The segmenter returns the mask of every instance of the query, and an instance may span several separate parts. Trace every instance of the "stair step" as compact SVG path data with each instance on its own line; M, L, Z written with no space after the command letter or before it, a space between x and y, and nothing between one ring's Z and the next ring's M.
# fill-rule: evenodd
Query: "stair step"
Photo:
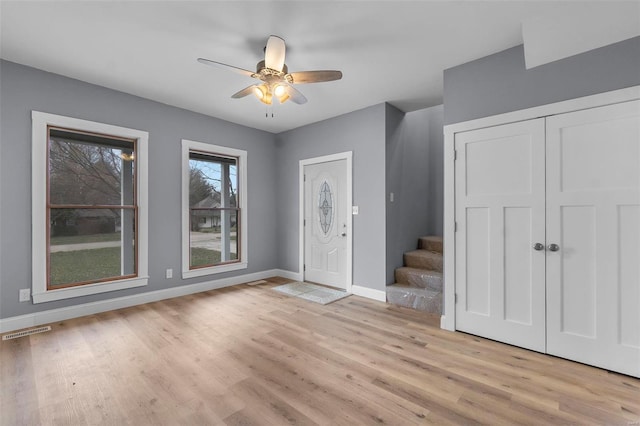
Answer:
M395 279L397 283L404 284L414 287L426 288L435 291L442 291L442 272L417 268L405 267L395 269Z
M387 302L393 304L410 308L425 312L436 314L442 314L442 292L438 291L433 291L428 289L408 286L396 283L387 287L386 292L387 298Z
M435 252L443 253L443 241L442 237L438 236L428 236L419 238L418 248Z
M425 269L439 272L443 272L443 257L442 253L419 249L420 250L409 251L404 254L404 262L405 266L415 268Z

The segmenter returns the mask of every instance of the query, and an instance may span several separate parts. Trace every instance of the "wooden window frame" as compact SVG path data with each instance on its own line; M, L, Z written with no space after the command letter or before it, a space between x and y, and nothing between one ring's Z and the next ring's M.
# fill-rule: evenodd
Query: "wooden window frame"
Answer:
M182 275L183 279L209 275L248 268L247 250L248 232L247 207L247 151L183 139L182 144ZM237 206L233 208L218 208L214 210L231 210L238 211L237 220L237 230L236 245L237 259L210 265L191 267L190 250L191 209L189 203L189 183L190 179L189 166L190 155L192 152L199 153L206 156L232 158L236 160L237 180Z
M148 133L143 131L35 111L32 111L32 289L33 303L40 303L148 285L148 224L147 165ZM133 204L135 228L135 273L126 275L51 287L50 282L50 224L49 219L52 206L49 195L49 137L51 129L55 129L116 140L132 141L134 145L135 165L133 196ZM61 204L53 208L89 209L106 208L130 209L128 205L88 206L89 205Z

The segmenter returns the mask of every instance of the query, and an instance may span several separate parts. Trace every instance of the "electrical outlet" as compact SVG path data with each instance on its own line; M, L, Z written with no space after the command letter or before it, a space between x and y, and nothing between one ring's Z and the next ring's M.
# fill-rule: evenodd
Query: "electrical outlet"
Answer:
M173 272L172 268L168 268L167 270L166 268L166 277L167 279L171 279L173 276Z
M19 294L19 302L26 302L30 301L30 289L26 288L28 289L20 289Z

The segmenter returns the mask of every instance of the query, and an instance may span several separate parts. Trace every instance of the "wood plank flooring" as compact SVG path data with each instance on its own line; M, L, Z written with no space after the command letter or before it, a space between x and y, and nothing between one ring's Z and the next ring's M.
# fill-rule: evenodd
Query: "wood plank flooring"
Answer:
M288 280L274 278L259 286L242 285L52 324L51 332L0 342L0 425L247 425L318 424L325 425L484 424L561 424L640 425L640 380L468 335L440 330L438 317L354 296L323 306L281 294L269 288Z

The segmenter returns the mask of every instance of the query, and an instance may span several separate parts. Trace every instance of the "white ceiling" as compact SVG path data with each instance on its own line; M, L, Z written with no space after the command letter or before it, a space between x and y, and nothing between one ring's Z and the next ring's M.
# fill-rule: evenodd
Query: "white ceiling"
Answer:
M616 26L615 16L640 15L640 1L429 1L128 1L0 1L0 56L5 59L255 128L276 133L387 101L406 112L442 103L442 70L521 44L521 22L550 16L607 16L606 25ZM297 86L309 100L304 106L289 102L271 107L274 117L265 118L266 106L252 96L241 99L230 99L231 94L255 82L251 78L199 64L195 58L202 57L252 70L263 57L263 48L270 33L283 37L287 44L286 62L290 70L339 69L345 74L341 81Z

